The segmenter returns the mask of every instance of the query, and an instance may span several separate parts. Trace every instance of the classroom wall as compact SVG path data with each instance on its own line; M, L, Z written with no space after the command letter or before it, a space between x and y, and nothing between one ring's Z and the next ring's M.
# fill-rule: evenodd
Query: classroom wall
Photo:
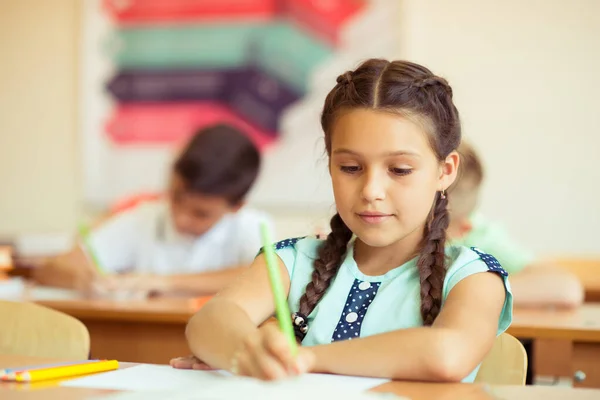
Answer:
M0 236L6 237L28 232L49 233L69 231L74 227L79 209L79 199L76 120L76 94L78 59L77 42L79 14L77 0L1 0L0 5L0 229Z
M401 50L404 57L429 65L434 71L446 76L454 87L455 99L463 119L465 136L473 141L483 156L487 169L487 181L483 193L482 210L485 214L503 221L512 234L538 252L550 254L563 253L600 254L598 227L600 223L600 173L598 151L600 147L600 114L597 109L600 89L600 0L512 0L492 1L470 0L404 0L400 39Z
M600 142L600 115L595 109L600 88L598 40L600 36L600 2L593 0L527 0L480 1L476 0L402 0L401 21L398 34L398 45L404 57L426 64L449 79L455 88L456 100L463 117L466 137L470 138L484 155L488 174L481 209L490 216L502 220L513 234L540 253L600 253L595 226L599 224L600 171L595 163ZM78 32L79 9L77 0L3 0L0 5L0 178L2 185L0 199L0 236L22 233L70 232L82 210L79 177L79 145L77 128ZM325 213L274 210L277 218L278 237L298 235L323 222Z

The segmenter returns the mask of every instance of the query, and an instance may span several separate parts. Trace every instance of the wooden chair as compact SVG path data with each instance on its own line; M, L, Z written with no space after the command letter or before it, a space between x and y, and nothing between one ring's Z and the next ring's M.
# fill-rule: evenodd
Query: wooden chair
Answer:
M504 333L495 340L494 345L482 363L475 380L476 383L483 383L493 385L525 385L527 370L527 354L521 342L509 334Z
M90 339L88 330L82 322L66 314L32 303L22 302L0 301L0 354L9 355L35 356L44 358L67 359L79 360L88 358L90 349Z

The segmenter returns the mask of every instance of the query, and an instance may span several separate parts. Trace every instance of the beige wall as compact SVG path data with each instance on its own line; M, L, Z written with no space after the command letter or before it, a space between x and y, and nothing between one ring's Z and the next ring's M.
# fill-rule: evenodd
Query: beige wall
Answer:
M79 195L76 157L78 144L76 132L76 106L78 10L77 0L1 0L0 6L0 235L5 236L28 232L52 232L70 230L74 227L78 211Z
M463 117L465 136L473 141L483 155L488 174L483 196L482 210L488 215L502 221L514 236L541 253L587 253L600 254L600 155L600 100L600 1L594 0L485 0L404 0L400 36L403 56L429 66L436 72L447 77L454 88L456 102Z
M596 226L600 225L600 172L597 163L600 146L600 115L597 111L600 88L600 1L592 0L487 0L403 0L399 45L405 57L424 63L449 79L455 88L456 100L463 116L466 136L472 139L484 155L488 173L482 208L485 213L502 221L517 238L542 253L600 253ZM80 213L79 144L76 128L77 51L78 17L77 0L2 0L0 4L0 121L0 235L28 232L70 231ZM283 236L303 234L323 216L297 214L278 218L279 234Z

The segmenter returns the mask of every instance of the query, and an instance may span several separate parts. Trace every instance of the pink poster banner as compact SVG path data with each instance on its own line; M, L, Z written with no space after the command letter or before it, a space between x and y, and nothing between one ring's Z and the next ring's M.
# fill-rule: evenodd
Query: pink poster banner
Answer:
M226 106L215 102L165 103L130 103L117 106L106 124L106 133L113 142L121 146L146 144L151 145L178 145L186 140L200 128L220 123L226 123L236 127L249 136L261 151L263 150L275 139L273 133L264 131L239 116Z
M294 22L313 35L329 43L334 45L339 42L339 33L345 23L359 12L366 4L366 0L282 0L283 13L289 16L289 19Z
M118 23L123 25L134 24L153 24L187 22L211 22L221 20L232 20L243 19L266 20L273 18L278 10L279 0L103 0L103 7L109 16Z

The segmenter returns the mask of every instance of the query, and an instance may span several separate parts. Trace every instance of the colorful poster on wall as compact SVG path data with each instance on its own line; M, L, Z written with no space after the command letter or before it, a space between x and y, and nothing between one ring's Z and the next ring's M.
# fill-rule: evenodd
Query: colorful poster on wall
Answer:
M237 126L255 142L265 157L265 166L250 201L265 207L330 205L332 201L326 178L326 170L318 161L320 155L318 116L325 92L335 83L335 76L369 56L388 56L394 47L382 32L395 21L389 17L392 1L342 0L86 0L84 4L82 79L81 85L84 187L86 203L105 208L129 196L161 191L167 180L171 160L180 145L201 127L219 122L226 122Z

